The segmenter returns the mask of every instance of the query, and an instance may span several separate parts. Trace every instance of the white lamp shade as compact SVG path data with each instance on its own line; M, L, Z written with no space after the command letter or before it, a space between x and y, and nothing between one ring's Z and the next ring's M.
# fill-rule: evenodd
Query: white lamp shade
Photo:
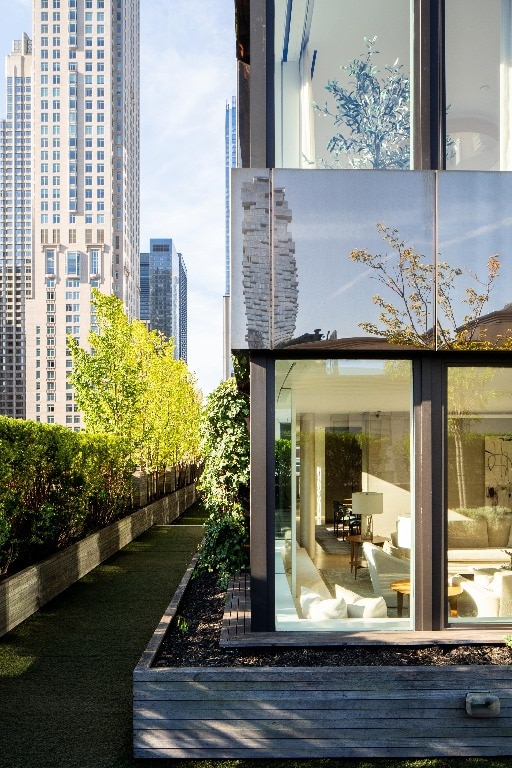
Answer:
M359 516L371 516L378 515L383 513L383 494L376 492L357 492L352 494L352 514Z

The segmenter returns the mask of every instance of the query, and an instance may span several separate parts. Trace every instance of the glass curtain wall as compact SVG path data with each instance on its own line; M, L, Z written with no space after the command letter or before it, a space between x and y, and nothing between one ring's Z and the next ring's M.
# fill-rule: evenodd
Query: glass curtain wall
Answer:
M512 615L512 368L452 366L448 370L448 458L447 559L449 586L452 592L451 622L510 622Z
M411 57L410 38L411 0L311 0L307 3L275 0L275 105L276 167L297 168L337 168L406 169L410 168Z
M512 92L512 0L445 0L445 39L447 124L447 169L460 170L512 170L511 98Z
M277 630L324 630L339 631L412 629L414 586L412 578L413 529L411 511L413 500L411 451L412 439L412 367L410 361L368 360L296 360L276 361L275 441L276 475L275 585Z

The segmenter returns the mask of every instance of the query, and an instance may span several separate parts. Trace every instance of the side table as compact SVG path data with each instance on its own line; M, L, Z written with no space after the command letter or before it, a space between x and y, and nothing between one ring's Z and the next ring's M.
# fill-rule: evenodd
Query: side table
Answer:
M347 539L350 543L350 563L351 573L355 571L355 580L357 577L357 569L367 567L361 556L362 543L365 541L369 541L376 546L382 546L388 539L381 536L374 535L371 541L363 538L361 534L348 534Z

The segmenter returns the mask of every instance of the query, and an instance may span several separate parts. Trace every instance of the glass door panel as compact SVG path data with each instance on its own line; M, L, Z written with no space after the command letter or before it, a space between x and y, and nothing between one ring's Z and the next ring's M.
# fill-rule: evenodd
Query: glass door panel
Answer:
M509 622L512 618L512 570L511 566L512 536L512 368L500 367L469 367L457 366L448 368L448 491L447 532L448 588L452 594L449 618L451 622Z
M361 631L412 628L414 585L411 581L413 545L411 470L411 411L412 373L410 361L362 360L281 360L276 362L276 570L276 629L296 631Z

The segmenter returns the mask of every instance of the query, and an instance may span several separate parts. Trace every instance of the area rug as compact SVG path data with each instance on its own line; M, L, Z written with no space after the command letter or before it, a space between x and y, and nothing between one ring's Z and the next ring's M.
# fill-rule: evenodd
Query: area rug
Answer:
M328 554L346 554L350 552L350 544L346 541L341 541L334 535L333 531L328 529L323 525L317 525L315 529L315 538L320 547Z
M357 579L354 578L354 574L347 570L342 570L327 568L321 569L321 573L328 586L334 595L335 584L337 584L347 589L351 590L364 597L373 597L374 595L372 584L368 571L365 569L358 569L357 575Z

